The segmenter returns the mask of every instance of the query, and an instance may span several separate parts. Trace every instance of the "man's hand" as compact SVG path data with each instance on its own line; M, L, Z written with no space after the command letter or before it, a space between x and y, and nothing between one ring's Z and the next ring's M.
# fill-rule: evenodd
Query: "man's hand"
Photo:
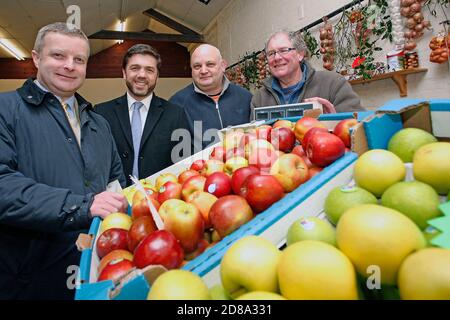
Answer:
M94 200L90 208L91 216L98 216L102 218L102 219L112 213L119 212L126 213L128 205L127 199L123 195L113 192L105 191L101 193L94 196Z
M313 98L304 99L304 102L311 102L316 101L323 105L323 113L336 113L336 110L333 104L329 101L323 98L317 97L311 97Z

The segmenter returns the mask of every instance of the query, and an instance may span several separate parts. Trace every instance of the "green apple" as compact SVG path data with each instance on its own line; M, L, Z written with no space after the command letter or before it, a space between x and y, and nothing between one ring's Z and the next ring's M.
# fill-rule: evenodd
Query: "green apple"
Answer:
M425 229L427 226L427 221L442 215L441 211L439 210L440 200L439 196L435 190L430 186L419 181L405 181L394 184L383 193L381 200L382 205L396 210L402 213L414 221L421 230Z
M388 144L388 150L394 153L401 158L403 162L412 162L414 154L421 146L437 141L437 139L431 134L421 129L415 128L405 128L400 130L391 137Z
M344 213L347 210L359 204L377 204L378 202L376 197L368 191L364 189L354 186L350 187L346 186L339 187L334 188L327 196L325 200L324 209L325 212L332 223L337 224L340 218Z
M288 246L296 242L307 240L313 240L322 241L330 244L334 246L336 245L336 241L335 230L333 226L327 221L316 217L310 217L297 220L292 223L288 230L287 237L287 244Z
M194 273L184 270L171 270L164 273L157 278L151 287L147 297L148 300L211 300L211 295L206 285L200 277Z
M241 295L250 291L259 291L278 292L277 266L280 258L281 253L276 246L269 241L261 237L255 236L248 236L238 240L228 249L224 255L220 265L220 273L223 286L231 298L235 299Z
M271 292L259 291L254 291L242 295L237 298L236 300L288 300L285 298L279 294Z

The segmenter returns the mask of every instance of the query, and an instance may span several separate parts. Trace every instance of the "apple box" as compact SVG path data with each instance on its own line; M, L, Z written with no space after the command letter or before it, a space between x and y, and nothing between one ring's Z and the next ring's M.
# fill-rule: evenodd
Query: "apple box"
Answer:
M401 99L389 101L381 107L372 115L365 119L355 126L355 134L358 138L358 142L357 147L354 151L361 154L370 149L387 149L388 143L391 138L395 133L403 128L417 128L422 129L432 134L441 141L450 141L450 99L432 99L428 100L422 99Z
M302 216L315 215L316 208L321 208L326 195L333 187L347 183L350 178L353 164L357 157L356 153L348 152L305 183L291 192L233 232L192 260L183 265L182 269L191 271L201 276L209 287L219 282L218 268L223 255L228 247L241 237L247 235L260 234L276 244L282 245L287 229L292 222ZM99 263L95 245L98 235L101 222L100 219L94 219L88 235L84 237L84 245L81 245L82 253L77 285L76 299L145 299L152 282L162 271L157 267L141 270L133 270L122 279L116 283L105 281L96 282L98 277L97 271ZM154 183L159 176L164 173L171 173L177 175L191 166L194 161L208 159L212 151L219 143L197 153L145 179L149 183ZM355 118L360 121L373 112L322 114L318 118L328 129L332 130L338 122L344 119ZM288 120L295 121L300 118L287 118ZM277 120L270 120L266 124L272 124ZM124 190L130 190L134 185Z

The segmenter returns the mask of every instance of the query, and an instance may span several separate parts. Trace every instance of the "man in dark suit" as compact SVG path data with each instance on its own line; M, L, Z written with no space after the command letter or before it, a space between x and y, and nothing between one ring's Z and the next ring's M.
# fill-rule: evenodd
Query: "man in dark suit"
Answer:
M106 118L110 125L122 162L125 175L127 179L127 186L133 184L129 176L132 174L140 179L145 178L169 166L185 157L190 155L191 145L187 118L183 109L157 96L153 93L159 74L161 66L161 58L159 54L153 47L143 44L138 44L130 47L123 59L122 68L123 75L128 89L126 94L118 98L97 105L94 110Z

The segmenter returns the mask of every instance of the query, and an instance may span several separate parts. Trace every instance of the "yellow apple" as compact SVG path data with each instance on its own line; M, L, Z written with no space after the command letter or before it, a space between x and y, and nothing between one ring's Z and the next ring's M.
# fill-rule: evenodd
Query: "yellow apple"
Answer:
M259 291L255 291L247 293L246 293L238 297L236 300L288 300L279 294L271 292Z
M289 246L282 252L278 267L278 276L281 294L288 299L327 300L358 299L358 294L356 278L356 272L350 260L343 253L333 246L323 242L312 240L305 240L293 244Z
M183 205L185 202L183 200L177 199L170 199L166 201L165 201L160 207L158 211L159 215L160 215L162 220L164 221L168 213L178 206Z
M228 249L224 255L220 265L220 273L223 286L231 298L234 299L245 293L252 291L259 291L278 292L278 286L277 267L281 253L276 246L269 241L261 237L255 236L248 236L238 240Z
M285 192L290 192L297 188L301 184L307 181L309 177L309 173L308 168L304 160L300 157L294 154L290 153L281 155L275 162L270 169L270 174L274 176L280 183L282 185Z
M203 217L205 224L205 228L209 228L211 225L209 217L209 212L212 206L218 199L217 197L207 192L198 190L193 193L189 195L186 202L189 203L193 204L200 212Z
M203 237L204 231L204 220L198 209L192 204L182 201L179 205L175 206L168 210L164 220L164 229L172 233L179 242L185 253L190 253L196 250L200 241Z
M237 169L248 166L248 161L244 157L238 156L234 156L230 158L225 162L224 171L226 173L229 175L232 175Z
M124 213L122 213L116 212L118 213L113 213L109 215L102 221L99 234L101 234L105 231L112 228L118 228L128 230L130 229L132 222L132 220L130 216Z
M148 300L210 300L211 298L208 288L201 278L197 275L189 271L183 270L170 270L159 276L152 285L147 297Z
M156 178L156 186L155 190L158 191L159 191L162 186L167 182L170 181L178 183L178 179L176 175L171 173L163 173Z

